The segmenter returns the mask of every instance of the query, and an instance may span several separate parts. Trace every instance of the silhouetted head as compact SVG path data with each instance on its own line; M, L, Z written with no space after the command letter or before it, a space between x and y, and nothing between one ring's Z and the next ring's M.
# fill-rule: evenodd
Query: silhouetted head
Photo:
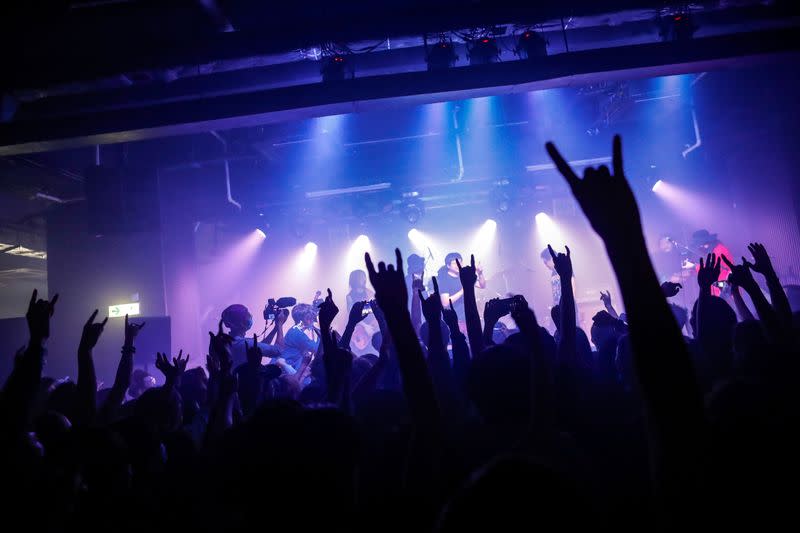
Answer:
M600 311L594 315L592 319L593 323L591 329L591 339L593 344L599 349L603 346L612 342L616 343L620 336L626 332L626 328L624 323L610 315L607 311Z
M232 304L223 310L221 318L226 326L231 330L230 334L233 336L243 336L253 326L253 318L247 307L241 304Z
M141 369L135 369L132 374L131 383L128 390L128 394L133 398L137 398L145 391L156 386L156 381L154 377Z
M452 252L447 254L445 258L445 266L449 272L457 274L459 271L456 261L460 262L463 266L463 260L462 255L456 252Z
M180 394L174 388L159 387L146 390L136 401L134 413L160 434L170 433L179 429L183 422L183 406Z
M358 269L350 272L349 279L349 286L351 289L360 290L364 289L366 286L367 278L366 271Z
M503 424L517 424L529 419L530 414L532 385L531 380L531 356L525 351L513 346L514 341L511 335L509 344L498 345L489 347L473 358L469 376L469 384L470 396L481 415L487 422Z
M686 324L688 317L688 313L687 309L683 307L673 303L669 303L670 308L680 329L683 330Z
M704 349L701 355L703 359L698 362L701 373L710 379L729 375L732 367L733 345L733 333L737 320L736 314L729 304L721 298L716 296L709 296L706 305L706 309L702 326L705 331L704 336L713 344L710 348ZM697 300L693 306L690 322L696 339L698 337L697 328Z
M736 368L742 375L755 376L763 374L767 369L770 355L768 342L763 332L761 324L755 320L745 320L735 325L733 337L734 361Z
M416 254L410 254L406 259L407 273L412 274L421 274L424 270L424 258Z

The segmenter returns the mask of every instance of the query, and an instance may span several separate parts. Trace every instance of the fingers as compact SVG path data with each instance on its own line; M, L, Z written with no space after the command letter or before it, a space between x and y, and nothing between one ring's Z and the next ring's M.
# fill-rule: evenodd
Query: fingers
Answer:
M375 274L375 270L374 265L368 252L365 252L365 262L370 279L372 280L372 278Z
M328 288L327 291L327 297L331 302L332 300L332 293L330 288Z
M34 289L32 293L31 299L29 303L29 310L32 309L36 302L37 301L38 291L37 289Z
M253 335L253 339L254 347L256 347L258 343L257 335L255 332Z
M715 259L714 267L715 269L719 269L721 264L721 259L722 255L721 253L719 257L715 257L713 253L712 256L712 260Z
M725 255L721 255L722 259L727 266L732 269L733 269L734 265L733 264Z
M93 324L94 320L98 313L98 311L96 308L87 321L85 325L87 327Z
M126 332L127 331L129 324L129 316L126 312L124 324L125 328Z
M699 259L699 263L700 269L704 269L705 268L703 259L701 256Z
M100 323L101 327L104 327L106 324L109 318L108 316Z
M573 170L557 149L553 143L549 142L545 146L548 154L554 163L556 167L565 179L574 193L575 188L579 185L580 180Z
M550 244L548 244L547 247L548 250L554 263L555 263L556 259L556 255Z
M681 283L675 283L676 286L682 289L683 287Z
M382 261L378 263L378 272L382 274L386 272L386 264Z
M455 312L454 309L452 299L449 299L449 307L451 311Z
M403 272L403 262L402 255L398 247L395 249L396 263L396 270L399 272Z
M475 268L475 261L474 254L471 254L470 259L471 257L471 266L474 270Z
M623 164L622 147L621 138L619 135L615 135L613 139L612 148L612 163L613 171L615 176L619 177L624 175Z
M218 325L218 331L217 335L222 335L223 333L223 320L220 318Z
M455 260L457 264L457 266L459 270L459 272L462 268L462 266L459 260L456 258Z
M569 259L571 257L571 253L569 247L565 245L566 250L567 254L566 254Z
M439 289L437 278L435 276L433 277L432 278L432 282L434 290L434 293L438 296L440 292Z
M51 315L52 315L55 305L57 302L59 298L59 294L57 293L56 293L50 302L50 309Z
M743 256L742 257L742 261L743 265L747 267L748 269L752 269L754 265L750 262Z

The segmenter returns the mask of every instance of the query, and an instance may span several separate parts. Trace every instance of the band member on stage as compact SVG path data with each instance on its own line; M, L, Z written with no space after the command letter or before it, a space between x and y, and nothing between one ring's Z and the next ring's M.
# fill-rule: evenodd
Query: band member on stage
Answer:
M303 303L299 303L292 308L291 315L295 322L294 326L287 331L284 340L285 347L281 355L285 359L286 363L296 370L301 366L304 356L315 353L318 347L320 339L319 335L319 331L315 326L318 310L315 306Z
M354 303L360 301L370 301L374 299L374 293L366 287L367 277L366 272L362 270L353 270L349 276L349 284L350 290L346 296L348 314Z
M452 301L454 310L461 321L465 320L464 313L463 290L460 280L459 273L458 262L463 264L462 256L458 253L452 252L445 257L445 265L438 270L437 279L443 306L449 306L449 301ZM481 267L476 265L476 273L478 278L475 286L482 289L486 288L486 281Z
M692 248L698 252L698 255L705 258L706 254L713 253L718 257L724 255L729 259L734 259L727 247L719 241L716 234L711 234L707 229L701 229L694 232L692 236ZM724 261L721 264L720 275L717 281L726 281L731 271ZM720 296L721 292L720 288L715 285L711 287L712 295ZM695 272L699 272L699 263L695 268Z
M409 306L411 302L413 294L415 280L422 280L425 268L425 259L419 255L415 254L410 254L406 260L407 269L406 280L406 284L409 295ZM422 293L425 293L424 288Z
M227 307L222 313L221 317L224 323L230 330L229 334L233 339L232 349L233 361L234 367L247 362L247 349L252 346L253 341L252 337L247 337L247 331L251 329L253 325L253 317L246 306L239 304L234 304ZM280 349L276 346L259 342L259 346L264 357L275 358L280 357Z
M668 235L663 235L659 238L658 249L653 255L653 262L661 282L668 281L678 283L682 282L682 278L681 273L686 252L680 249L675 241ZM697 261L697 258L691 257L692 262Z

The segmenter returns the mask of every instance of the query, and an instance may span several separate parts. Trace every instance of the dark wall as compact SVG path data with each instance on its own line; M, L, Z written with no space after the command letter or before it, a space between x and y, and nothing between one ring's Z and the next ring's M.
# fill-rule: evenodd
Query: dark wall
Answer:
M132 302L138 297L142 316L165 316L161 237L159 231L133 232L97 236L88 232L88 218L90 206L85 202L60 206L48 215L48 286L50 295L60 294L49 347L48 374L75 376L77 367L75 355L83 325L94 309L99 309L99 320L107 315L109 305ZM95 357L98 379L110 383L113 379L123 338L122 319L109 320L115 323L108 327L97 348ZM163 350L169 350L169 338L167 337Z

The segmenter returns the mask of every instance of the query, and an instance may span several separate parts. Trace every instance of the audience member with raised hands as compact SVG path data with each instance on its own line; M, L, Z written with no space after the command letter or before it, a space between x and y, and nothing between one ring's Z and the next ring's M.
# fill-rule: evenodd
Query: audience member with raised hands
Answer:
M78 351L77 406L76 414L79 418L76 423L93 424L96 413L96 403L97 381L93 356L92 352L104 330L108 317L101 322L93 322L99 311L95 310L84 325Z
M462 265L458 258L456 261L459 271L459 277L462 285L465 320L467 329L467 334L472 354L478 354L484 347L481 322L476 299L475 287L479 280L479 272L476 266L474 255L470 255L470 265Z
M611 296L608 290L604 292L602 290L600 293L600 298L603 304L606 311L614 318L619 319L619 315L613 305Z
M603 240L619 283L627 315L637 376L648 413L653 473L664 524L678 524L695 517L700 501L699 485L706 426L700 392L696 384L691 361L679 329L665 299L650 261L641 225L639 210L631 188L624 174L621 138L614 136L611 171L604 165L586 168L581 180L551 142L546 145L547 151L568 185L592 227Z
M134 363L134 356L136 351L134 342L139 333L144 327L146 322L139 323L131 322L128 315L126 313L124 324L124 341L121 350L121 356L117 369L114 382L101 408L101 420L107 422L113 421L119 408L123 403L126 393L130 387L131 383Z

